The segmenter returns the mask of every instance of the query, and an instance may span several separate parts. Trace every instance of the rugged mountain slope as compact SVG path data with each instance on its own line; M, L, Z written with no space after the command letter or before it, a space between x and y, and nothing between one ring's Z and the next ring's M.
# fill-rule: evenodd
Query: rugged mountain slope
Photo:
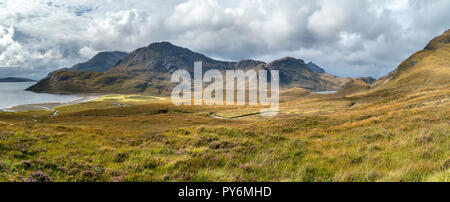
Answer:
M306 64L308 68L316 72L321 73L325 73L325 70L319 66L312 62L310 62Z
M387 76L381 78L374 83L373 87L377 89L392 88L405 88L409 89L414 88L414 89L432 87L439 87L448 86L450 83L450 30L447 30L445 33L433 39L423 50L416 52L398 66L396 70L391 73Z
M111 92L124 93L135 93L142 92L142 85L143 83L145 88L145 82L134 79L125 74L106 73L94 72L74 71L63 70L50 73L47 77L41 80L36 84L28 88L27 90L37 92L45 92L59 94L72 94L95 93L107 93Z
M0 78L0 82L35 82L34 80L25 78L9 77L5 77L7 78Z
M186 48L179 47L167 42L162 42L158 43L153 43L146 47L140 48L131 53L110 71L117 73L121 72L132 73L150 72L159 73L171 73L176 70L181 69L185 69L192 73L194 62L199 61L203 61L203 67L209 69L217 69L221 70L228 69L233 69L236 63L228 62L218 61L210 58L198 53L196 53Z
M122 59L129 55L128 54L128 53L117 51L113 51L109 52L101 52L97 54L87 62L77 64L70 68L69 70L79 71L98 72L105 72L109 70L114 66Z
M342 88L340 87L350 80L346 78L341 78L331 75L327 73L319 73L308 68L304 61L300 59L296 59L291 57L286 57L274 61L264 66L263 68L271 70L280 70L280 85L289 88L293 87L298 88L304 88L310 90L316 91L329 90L336 90Z
M194 68L194 61L203 61L203 72L212 69L217 69L221 71L237 69L247 70L251 69L280 70L280 85L287 88L294 87L303 88L311 90L336 90L350 80L346 78L341 78L325 73L319 73L308 68L303 60L288 57L277 60L267 64L261 61L249 60L243 60L239 62L234 62L218 61L201 54L192 51L188 49L176 46L168 42L160 42L135 50L108 71L102 73L62 70L51 73L47 77L28 89L37 92L60 93L84 93L88 92L109 93L149 93L168 94L175 84L170 82L171 73L179 69L183 69L189 71L192 75Z

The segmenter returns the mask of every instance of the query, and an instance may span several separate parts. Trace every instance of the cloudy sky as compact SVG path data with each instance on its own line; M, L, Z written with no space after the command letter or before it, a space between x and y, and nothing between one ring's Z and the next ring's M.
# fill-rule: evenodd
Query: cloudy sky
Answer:
M435 36L440 34L450 27L450 0L313 0L223 0L152 0L148 1L136 0L115 1L111 0L83 1L0 0L0 76L23 76L33 78L41 78L51 71L87 60L99 51L112 50L131 51L157 41L168 41L215 58L233 61L250 58L268 62L281 57L290 56L314 62L323 67L329 72L341 76L383 76L392 70L409 55L422 48Z

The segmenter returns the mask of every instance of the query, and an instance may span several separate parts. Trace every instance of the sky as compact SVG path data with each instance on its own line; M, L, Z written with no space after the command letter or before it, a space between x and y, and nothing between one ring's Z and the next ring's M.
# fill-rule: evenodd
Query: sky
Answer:
M43 77L52 71L86 61L100 51L116 50L129 52L154 42L167 41L217 59L235 61L246 59L253 59L269 62L282 57L289 56L316 63L332 74L348 77L371 76L376 78L387 74L411 54L423 48L433 38L450 28L450 1L446 0L246 0L125 0L121 1L107 0L88 1L84 0L49 1L33 0L0 0L0 77L11 76L19 76L38 79Z

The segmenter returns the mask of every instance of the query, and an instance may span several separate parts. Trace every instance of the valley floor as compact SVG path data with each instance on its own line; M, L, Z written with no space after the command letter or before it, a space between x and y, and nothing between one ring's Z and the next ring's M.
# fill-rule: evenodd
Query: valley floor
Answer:
M334 94L325 95L317 94L283 97L278 116L270 118L254 115L231 120L226 118L259 112L259 107L215 106L173 106L169 99L140 95L110 95L96 101L57 107L58 115L49 110L41 110L0 113L0 181L222 181L450 181L450 88L419 90L412 92L379 91L349 96Z

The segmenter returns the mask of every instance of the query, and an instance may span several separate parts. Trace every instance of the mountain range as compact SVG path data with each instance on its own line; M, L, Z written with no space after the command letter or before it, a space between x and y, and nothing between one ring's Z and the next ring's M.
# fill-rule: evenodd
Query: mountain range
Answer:
M193 66L195 61L203 61L203 71L214 69L221 71L238 69L247 70L280 70L280 75L281 87L288 88L303 88L312 91L338 90L352 79L348 78L342 78L327 73L322 68L311 62L307 64L302 60L291 57L285 57L269 63L255 60L242 60L238 62L221 61L213 59L202 54L194 52L186 48L180 47L167 42L153 43L146 47L139 48L129 54L121 52L101 52L85 63L81 63L76 65L71 68L58 70L49 74L48 76L26 90L38 92L65 94L82 93L138 93L161 94L168 94L175 84L170 82L171 74L178 69L183 69L193 74Z
M5 78L0 78L0 82L35 82L35 80L25 78L11 77L7 77Z

